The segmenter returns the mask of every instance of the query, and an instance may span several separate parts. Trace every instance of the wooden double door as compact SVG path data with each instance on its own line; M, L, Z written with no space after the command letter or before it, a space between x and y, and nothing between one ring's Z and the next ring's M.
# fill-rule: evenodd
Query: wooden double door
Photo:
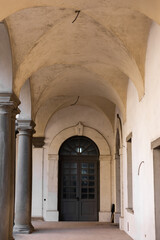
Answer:
M98 189L98 156L91 156L79 154L73 156L72 155L68 156L63 156L65 155L60 156L59 167L59 205L60 221L98 221L98 194L99 196Z

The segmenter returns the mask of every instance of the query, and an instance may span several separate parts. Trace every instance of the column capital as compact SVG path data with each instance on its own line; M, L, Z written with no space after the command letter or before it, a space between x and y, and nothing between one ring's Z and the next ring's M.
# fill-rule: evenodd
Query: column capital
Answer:
M16 109L20 103L20 101L16 95L14 94L16 93L0 93L0 105L5 105L9 104L7 105L13 104L15 107Z
M58 161L59 157L59 155L57 154L48 154L48 160L51 161L49 160L54 161Z
M100 163L102 161L111 161L112 159L111 155L100 155L99 158Z
M22 131L27 131L28 133L28 131L32 133L33 135L35 132L34 127L36 126L35 122L32 120L21 119L17 119L17 129L19 132Z
M37 148L42 148L44 146L45 142L44 143L45 137L33 137L32 142L34 147Z
M13 115L15 115L21 112L20 111L18 108L18 107L20 103L20 101L17 96L13 93L0 93L0 112L3 108L3 113L5 108L6 113L7 112L11 110L13 113Z

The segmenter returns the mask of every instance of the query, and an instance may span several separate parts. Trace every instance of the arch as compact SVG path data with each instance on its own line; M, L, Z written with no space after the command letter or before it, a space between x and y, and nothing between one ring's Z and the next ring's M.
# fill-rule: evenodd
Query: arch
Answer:
M109 120L104 113L97 110L93 108L86 106L79 105L75 105L60 110L55 113L50 119L45 129L45 133L44 133L47 143L50 145L54 135L54 137L60 133L60 132L73 126L73 127L77 125L80 121L85 127L93 128L98 132L103 135L104 139L106 139L109 145L111 152L113 152L113 141L114 137L113 134L114 134L112 126Z
M121 72L112 67L106 66L103 64L96 64L91 67L92 63L87 65L82 67L70 65L60 66L62 65L56 65L48 67L43 68L36 73L31 79L32 86L36 88L36 84L41 82L41 77L43 77L45 72L49 71L53 71L56 77L49 78L51 82L43 83L44 89L41 87L35 97L35 103L34 114L36 115L38 111L49 98L49 103L53 97L57 95L57 91L60 96L67 94L71 96L80 95L83 97L88 94L89 89L92 84L92 92L89 94L92 96L103 97L110 100L112 102L117 105L119 109L122 113L125 120L126 96L128 81L127 77ZM114 72L115 76L113 78L111 73L107 75L105 71L109 68L109 72ZM80 80L77 77L81 74ZM75 81L76 77L79 80L79 81ZM121 88L124 90L122 94ZM99 70L94 70L99 67ZM66 78L67 80L67 86L66 83ZM65 92L63 91L65 87Z
M91 139L97 146L100 154L99 158L100 162L100 202L99 221L104 222L110 222L111 208L111 153L109 145L105 138L97 131L95 129L88 127L84 127L80 122L78 125L62 130L59 134L54 137L51 143L48 147L48 195L47 199L48 199L46 212L46 216L45 220L50 221L58 221L58 217L59 213L57 208L58 204L58 170L59 150L63 142L67 139L73 136L85 136ZM53 173L54 170L54 175Z
M31 94L30 85L30 81L28 78L27 81L25 83L22 87L20 93L20 99L21 103L19 107L21 112L19 116L20 119L31 120L32 118L32 109L31 104L32 106L31 99Z
M46 127L53 115L57 113L59 111L70 106L78 99L72 96L71 97L67 97L62 100L56 98L50 99L44 104L41 107L37 113L34 118L37 126L36 131L36 135L39 136L44 136ZM105 114L105 115L110 122L111 125L114 130L114 125L115 107L113 103L112 103L108 100L103 98L99 98L93 97L89 98L85 97L86 98L79 98L77 105L81 106L85 106L90 107L100 112L101 113ZM110 109L110 111L108 114L108 109ZM44 116L45 114L45 118L44 120ZM55 105L56 103L56 107ZM107 108L107 112L106 110Z
M98 132L95 129L87 127L83 127L83 131L82 136L85 136L91 139L97 146L101 155L110 156L111 153L109 145L105 138ZM49 147L48 153L52 155L58 155L60 147L65 140L73 136L76 136L77 134L78 129L78 125L63 130L57 135L54 137Z
M63 142L59 150L59 155L84 156L99 156L99 150L97 146L90 138L82 136L73 136Z
M14 88L18 95L20 85L29 77L34 73L44 66L50 66L56 64L67 64L83 66L84 64L91 63L104 63L106 66L110 64L117 68L131 79L135 85L138 92L140 98L144 95L144 90L143 79L135 60L126 47L121 39L117 37L114 33L104 27L93 19L83 13L83 18L81 18L81 23L78 22L75 28L71 22L64 19L60 20L56 25L49 30L37 40L31 50L26 55L21 63L18 67L15 78L14 84ZM96 29L93 31L89 31L83 28L87 21L92 26L88 29ZM66 49L62 40L67 36L67 43L69 47ZM86 45L87 39L91 39L90 44ZM76 41L78 35L80 41ZM94 32L98 32L95 37ZM66 19L70 20L70 16ZM52 49L48 47L52 45ZM79 27L76 27L78 23ZM101 42L101 44L97 43Z
M10 41L7 29L4 23L0 22L0 92L3 93L11 93L12 91L12 81L13 77L12 68L12 54L11 50Z
M115 217L114 221L115 223L119 223L121 227L123 225L122 221L123 221L124 212L123 207L123 157L122 152L123 154L122 148L123 144L122 139L122 123L119 114L117 114L116 124L115 133L115 162L114 166L115 178Z
M118 147L122 148L123 144L123 133L122 124L123 120L122 122L121 118L120 114L117 114L116 123L116 129L115 127L116 131L115 133L117 133L118 130L119 138L120 146Z
M96 2L98 1L91 1L93 2L82 0L80 1L75 4L70 0L63 2L65 1L61 1L55 0L56 1L44 0L39 0L35 1L29 0L27 1L23 0L16 0L16 4L15 2L11 5L9 0L5 0L7 1L3 1L0 13L0 21L1 21L7 17L14 13L22 10L23 9L31 8L35 7L52 6L52 7L65 9L66 8L74 10L77 9L90 9L94 8L98 9L100 5L102 9L103 8L106 8L109 4L109 8L111 6L110 3L106 2L106 4L103 0ZM129 1L121 1L117 0L112 3L112 6L120 8L127 8L132 9L139 12L152 19L158 23L160 23L159 13L160 3L155 0L151 1L149 0L145 1L145 5L143 1L143 0L138 1L138 2L133 0ZM154 15L154 10L156 10L155 13Z

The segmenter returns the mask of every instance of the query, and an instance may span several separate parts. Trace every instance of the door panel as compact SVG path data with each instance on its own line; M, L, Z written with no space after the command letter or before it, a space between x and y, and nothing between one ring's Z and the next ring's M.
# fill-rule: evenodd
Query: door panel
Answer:
M66 221L78 221L78 202L73 200L65 200L63 201L62 202L61 217L61 219L59 220Z
M59 190L60 192L59 197L60 195L60 220L65 221L97 221L97 215L98 210L97 195L97 159L95 158L80 157L68 158L63 157L60 164L60 171L61 181Z
M97 161L90 160L84 159L86 160L81 160L80 165L80 187L81 193L80 191L81 199L79 207L79 220L82 221L96 221L97 219L97 174Z
M60 204L61 208L60 215L60 220L64 221L68 220L69 221L78 221L78 211L79 205L77 199L77 185L78 187L77 178L77 167L78 167L76 162L68 161L62 161L60 166L61 170L60 168L61 183L60 194L61 200Z

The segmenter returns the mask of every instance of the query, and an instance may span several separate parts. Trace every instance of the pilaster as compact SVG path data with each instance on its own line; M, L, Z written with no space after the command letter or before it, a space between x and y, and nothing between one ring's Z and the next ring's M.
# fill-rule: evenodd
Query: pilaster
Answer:
M111 156L109 155L100 155L100 159L99 157L100 163L100 204L99 221L102 222L110 222L111 220Z
M58 221L59 217L59 213L57 208L58 206L58 160L59 156L55 154L49 154L48 157L48 191L47 202L46 219L44 220L49 221Z
M44 143L45 137L33 137L33 170L32 183L33 181L32 188L33 188L32 191L33 196L32 197L32 217L36 219L43 219L43 210L46 203L46 199L44 196L44 149L43 147L45 143L45 141Z

